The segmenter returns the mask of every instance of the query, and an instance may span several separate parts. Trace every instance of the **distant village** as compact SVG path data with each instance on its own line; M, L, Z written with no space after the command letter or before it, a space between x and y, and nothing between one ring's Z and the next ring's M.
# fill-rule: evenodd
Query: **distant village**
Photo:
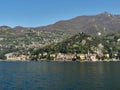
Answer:
M49 54L49 58L48 55L48 53L46 52L47 53L43 53L44 58L40 58L41 56L41 55L40 53L38 57L40 57L36 59L35 57L37 56L33 55L23 55L15 53L11 53L5 54L7 62L8 61L78 61L82 62L87 61L94 61L92 62L97 61L120 61L120 55L116 54L115 54L113 58L110 58L109 54L102 54L100 55L88 53L89 54L64 54L60 53L54 54ZM33 58L34 56L34 60Z

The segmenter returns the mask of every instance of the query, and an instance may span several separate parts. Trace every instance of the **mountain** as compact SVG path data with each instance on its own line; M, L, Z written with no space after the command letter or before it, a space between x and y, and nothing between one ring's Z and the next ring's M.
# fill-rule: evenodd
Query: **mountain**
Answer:
M3 25L5 26L0 26L0 30L6 30L13 29L11 27L7 26Z
M69 20L65 20L57 22L54 24L42 27L35 28L38 30L50 31L54 32L56 31L60 31L72 34L75 34L79 32L84 32L84 33L92 35L97 36L99 35L104 36L111 33L116 33L120 32L120 15L113 15L107 12L102 12L104 13L101 13L97 15L85 16L86 15L82 16L79 16L75 18Z
M0 30L6 30L10 29L15 30L13 31L17 34L19 34L17 33L22 34L28 30L42 31L53 32L60 32L65 33L71 35L75 35L76 33L83 32L86 34L94 36L104 36L108 34L115 33L120 33L120 15L114 15L107 12L105 12L95 15L86 16L86 15L76 17L69 20L65 20L59 21L53 24L47 26L37 27L32 28L28 27L17 26L13 28L11 28L7 26L2 26L1 25Z

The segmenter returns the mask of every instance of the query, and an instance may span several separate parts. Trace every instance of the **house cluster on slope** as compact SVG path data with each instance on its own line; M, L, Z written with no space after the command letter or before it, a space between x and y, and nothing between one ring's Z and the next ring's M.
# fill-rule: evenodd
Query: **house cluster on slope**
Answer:
M107 60L106 61L110 60L110 57L109 54L99 55L99 58L97 54L65 54L59 53L57 54L50 54L50 57L52 57L52 61L102 61L105 60L103 61ZM30 61L31 60L31 56L29 55L25 55L13 53L9 53L4 56L6 56L6 60L13 61ZM38 61L44 60L48 60L51 58L46 58L48 57L44 58L37 58ZM112 58L111 60L115 60L115 61L120 59L118 58L119 59L115 58ZM47 53L42 54L45 56L47 56ZM100 57L104 57L105 58L100 58Z

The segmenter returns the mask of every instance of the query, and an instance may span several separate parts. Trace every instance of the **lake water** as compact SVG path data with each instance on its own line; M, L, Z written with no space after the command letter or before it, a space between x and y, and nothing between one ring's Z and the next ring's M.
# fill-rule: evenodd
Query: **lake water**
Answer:
M85 62L81 63L77 62L0 62L0 90L120 90L120 62Z

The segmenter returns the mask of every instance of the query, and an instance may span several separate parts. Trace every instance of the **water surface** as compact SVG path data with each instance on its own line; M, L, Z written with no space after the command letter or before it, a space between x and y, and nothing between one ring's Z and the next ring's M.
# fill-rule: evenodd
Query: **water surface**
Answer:
M77 62L0 62L0 90L120 90L120 62L85 62L81 63Z

